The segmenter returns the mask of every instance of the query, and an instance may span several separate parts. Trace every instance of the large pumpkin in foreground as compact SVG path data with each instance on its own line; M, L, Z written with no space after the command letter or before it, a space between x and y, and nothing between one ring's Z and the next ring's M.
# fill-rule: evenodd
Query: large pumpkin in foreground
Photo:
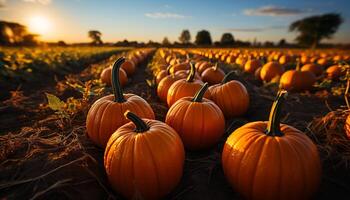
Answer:
M165 121L168 124L176 130L180 136L186 148L191 150L195 150L207 148L215 144L221 137L224 133L225 125L225 120L222 112L218 106L213 102L203 97L208 87L208 83L205 83L199 91L192 97L185 97L180 99L173 104L168 111Z
M182 175L185 156L184 148L180 138L174 129L162 122L156 120L146 119L141 119L135 114L130 112L126 112L126 117L133 122L128 123L121 127L113 134L108 142L105 152L104 159L104 164L108 179L113 189L117 191L129 199L159 199L171 191L179 182Z
M285 92L279 92L278 96L272 107L269 122L262 121L249 123L237 129L230 135L225 144L222 156L222 163L224 172L226 177L235 190L241 194L246 199L257 199L265 200L278 199L285 200L310 199L317 189L319 185L321 177L321 165L319 156L316 145L303 133L295 128L284 124L280 124L280 105L284 97Z
M125 59L120 57L113 65L112 74L112 82L113 90L114 94L105 96L101 98L94 102L89 111L87 115L86 123L87 133L88 137L97 145L104 148L109 138L116 129L130 121L124 118L124 113L126 110L130 110L136 113L141 117L152 119L155 118L153 110L150 106L144 99L137 95L133 94L124 94L120 85L119 76L119 70L121 66Z

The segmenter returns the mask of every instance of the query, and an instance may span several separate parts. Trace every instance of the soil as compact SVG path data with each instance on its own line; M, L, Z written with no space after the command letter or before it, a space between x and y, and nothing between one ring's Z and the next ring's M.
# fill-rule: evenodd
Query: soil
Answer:
M123 199L111 189L107 181L103 165L103 149L99 148L92 144L86 136L85 121L87 109L79 113L68 123L55 115L53 111L46 107L45 91L56 95L63 100L71 96L81 98L81 94L72 88L57 89L63 81L57 83L55 87L51 86L34 92L30 95L19 95L17 104L12 101L2 102L0 110L0 133L7 133L0 137L0 198L11 199L110 199ZM247 87L251 102L249 110L245 116L226 120L226 134L217 145L209 149L198 152L186 151L186 157L183 177L177 187L163 199L240 199L239 195L233 190L226 180L221 165L221 153L226 138L237 128L250 121L267 120L269 111L276 92L275 87L268 88L264 87L250 75L241 74L234 78L239 80ZM325 95L324 91L309 93L290 93L283 109L283 123L291 125L307 133L317 143L318 136L310 133L307 126L314 118L323 116L333 109L345 104L342 98L329 95ZM339 165L337 160L330 159L320 150L323 162L323 169L322 184L314 199L348 199L350 195L350 170L348 165ZM149 102L156 114L156 119L164 121L168 107L157 98L155 87L149 86L145 80L153 80L152 72L146 67L152 56L140 65L124 90L125 93L133 93L142 97ZM80 73L67 77L78 81L86 81L96 76L91 71L108 65L112 59L108 59L102 62L90 66ZM102 94L107 94L111 92L111 88L107 88ZM229 69L227 65L221 65L225 70ZM90 98L91 103L99 97Z

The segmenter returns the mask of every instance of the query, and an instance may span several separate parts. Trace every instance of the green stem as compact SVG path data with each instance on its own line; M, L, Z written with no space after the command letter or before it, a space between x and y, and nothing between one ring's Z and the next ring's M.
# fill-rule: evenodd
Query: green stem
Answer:
M169 65L166 70L167 71L167 75L170 75L170 70L172 67L173 66Z
M281 131L280 128L280 122L281 108L286 95L287 95L287 91L283 90L282 90L280 91L279 91L275 100L272 106L270 113L268 125L266 134L269 136L276 136L280 137L284 135Z
M192 100L192 102L202 102L203 97L208 88L208 83L206 82L195 95Z
M193 80L195 76L196 71L195 66L195 65L192 61L190 64L190 72L186 80L188 82L193 82Z
M300 71L300 59L298 57L296 67L296 71Z
M125 58L123 57L121 57L115 61L113 65L112 72L112 84L113 92L115 97L114 101L120 103L122 103L126 101L123 94L122 88L120 84L119 77L119 73L121 65L125 62Z
M142 119L132 112L128 110L124 113L125 117L134 123L136 127L134 132L141 133L148 131L150 128Z
M232 80L234 75L236 75L235 71L231 71L227 74L226 74L221 83L222 84L224 84Z

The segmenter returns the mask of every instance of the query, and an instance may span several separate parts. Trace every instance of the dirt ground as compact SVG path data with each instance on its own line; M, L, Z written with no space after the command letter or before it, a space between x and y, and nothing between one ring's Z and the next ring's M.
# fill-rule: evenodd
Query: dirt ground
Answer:
M123 199L119 195L112 191L107 181L103 165L103 149L94 146L86 137L85 120L87 109L81 111L68 124L56 116L53 111L46 107L45 92L53 93L63 100L71 96L81 99L81 94L72 88L56 89L62 85L62 81L55 86L50 86L25 95L18 95L16 103L5 101L0 104L0 133L4 134L0 138L0 199L11 199ZM183 176L178 186L168 195L163 199L240 199L239 195L233 190L225 179L221 164L221 154L224 142L229 134L234 130L247 122L259 120L267 120L269 111L276 92L273 88L261 87L261 84L248 75L234 77L243 83L247 88L250 95L251 104L247 114L241 118L227 119L225 135L217 145L207 150L194 152L186 151L186 157ZM323 162L322 184L314 199L350 199L350 168L345 164L340 162L341 158L331 156L326 154L318 135L308 129L309 123L316 117L320 117L344 104L343 98L323 94L322 90L311 94L290 94L283 109L283 122L293 126L305 132L318 144ZM149 60L141 64L127 86L125 87L124 92L137 94L147 100L153 108L158 120L164 120L168 107L158 99L155 87L149 86L145 80L150 80L154 77L146 66L152 56L150 56ZM96 78L96 74L90 72L96 69L107 66L114 59L109 59L90 66L78 74L69 76L69 78L78 81L86 81L92 78ZM107 94L111 92L111 88L107 88L102 94ZM90 104L99 97L93 97L89 100ZM227 72L228 66L222 66Z

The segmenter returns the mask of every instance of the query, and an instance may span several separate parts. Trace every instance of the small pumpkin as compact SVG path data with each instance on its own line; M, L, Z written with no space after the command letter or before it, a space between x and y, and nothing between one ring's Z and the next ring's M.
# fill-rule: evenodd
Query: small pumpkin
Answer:
M175 71L175 76L176 76L182 79L183 78L187 78L191 72L191 70L180 70L176 72ZM199 76L197 72L194 77L194 79L202 80L200 76Z
M311 89L313 85L316 81L316 77L312 72L308 71L301 71L300 69L299 62L295 70L289 70L284 73L281 77L280 82L280 87L287 90L300 91Z
M167 98L167 103L169 107L175 103L178 100L183 97L189 96L193 96L199 89L203 84L202 80L194 79L196 72L195 68L193 63L191 63L191 71L187 78L188 79L182 79L178 80L171 85L168 91ZM206 91L205 97L210 99L210 93Z
M105 84L110 86L112 83L112 67L106 67L102 72L100 76L102 83L106 83ZM127 83L128 82L128 78L126 72L122 69L120 69L119 72L119 79L121 86L125 86Z
M156 82L158 85L160 81L167 76L170 75L170 70L171 66L168 66L166 70L161 70L161 71L157 73L156 78Z
M302 66L301 71L309 71L313 73L316 77L321 76L323 72L323 68L320 65L316 64L310 63L308 64L304 64L306 65Z
M130 60L126 60L121 66L121 68L125 71L128 76L130 76L135 73L136 67L136 65Z
M246 199L257 199L261 200L278 199L292 200L297 199L310 199L317 189L320 183L321 175L321 163L316 145L303 133L294 127L284 124L280 124L280 117L281 107L286 91L281 91L274 102L270 113L269 122L260 121L248 123L234 131L228 138L224 146L222 157L222 164L225 176L233 188L238 192Z
M234 71L230 71L224 78L220 84L212 85L209 89L211 95L211 99L215 102L222 111L224 113L225 117L229 118L233 117L240 116L246 113L249 107L250 98L246 88L241 82L235 80L231 80L231 78L234 74Z
M265 64L262 68L260 72L260 76L263 81L270 82L271 80L277 76L281 76L283 74L284 70L282 66L279 63L275 62L272 61Z
M205 83L195 95L194 97L185 97L180 99L173 104L168 111L166 117L165 122L175 129L180 136L186 148L192 150L196 150L210 147L211 146L218 142L218 141L224 133L225 125L225 120L222 112L218 106L213 102L203 97L208 87L208 83Z
M202 74L205 70L213 66L212 63L209 62L205 62L200 65L199 66L197 70L198 72L198 74Z
M225 72L218 67L218 64L216 64L212 67L208 68L202 72L201 77L203 82L207 82L211 85L219 83L222 81L225 75Z
M106 143L113 132L121 126L128 122L128 120L124 118L124 112L127 110L133 111L143 118L154 119L155 117L154 113L152 109L148 103L142 98L134 94L124 94L120 85L119 78L119 72L121 65L126 59L122 57L117 60L114 64L112 70L112 80L113 94L105 96L101 98L94 102L89 111L87 115L86 123L87 133L88 137L97 145L101 147L105 147Z
M172 65L172 67L170 69L170 73L172 74L178 71L183 70L189 70L190 68L190 63L186 62L181 62L183 63L180 63Z
M259 68L262 67L262 64L260 60L256 59L251 59L247 61L244 66L244 71L250 73L254 74L253 73Z
M342 67L339 65L334 65L332 66L331 66L326 69L326 73L328 78L333 80L337 80L338 79L346 73L342 71Z
M182 79L182 77L175 74L170 74L162 79L157 86L157 94L160 99L164 102L167 102L167 97L168 91L172 84L178 80Z
M182 175L185 156L184 147L180 138L174 129L162 122L150 119L143 119L128 110L125 115L129 122L118 129L111 137L107 145L104 156L104 165L108 179L113 189L121 194L128 199L159 199L171 191L179 182Z
M345 122L344 128L347 138L350 139L350 115L348 115Z

